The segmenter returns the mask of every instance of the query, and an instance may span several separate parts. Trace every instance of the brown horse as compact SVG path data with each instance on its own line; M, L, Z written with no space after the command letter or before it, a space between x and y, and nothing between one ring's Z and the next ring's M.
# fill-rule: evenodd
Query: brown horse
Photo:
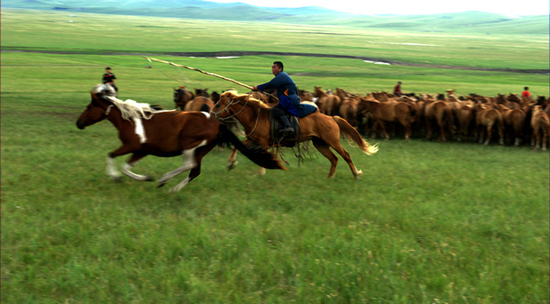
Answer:
M313 94L305 90L298 90L298 96L302 102L309 101L309 102L313 102Z
M370 138L375 138L376 134L375 129L379 126L385 139L390 139L385 127L385 123L391 123L398 122L405 128L405 139L410 139L412 132L412 128L411 124L415 121L416 108L413 104L395 101L381 102L371 97L373 96L368 96L361 99L360 104L358 107L359 111L364 115L368 113L372 114L372 119L374 120L373 127L373 131Z
M531 144L536 151L539 147L544 151L546 150L546 145L549 134L550 122L549 115L544 111L543 111L542 107L537 105L533 107L532 112L531 125L533 134L532 135Z
M134 173L130 170L139 160L148 155L163 157L171 157L183 154L183 165L175 170L164 174L158 182L158 187L164 186L171 179L177 175L190 170L189 176L169 191L177 192L201 173L201 159L220 142L230 142L255 163L265 168L286 170L275 156L264 149L256 149L247 147L224 125L208 113L198 112L164 111L156 111L146 104L141 104L131 100L123 101L111 96L106 95L104 90L97 85L91 93L92 100L76 122L77 128L82 129L105 119L109 120L118 130L122 146L108 154L107 163L107 174L117 182L121 177L114 165L114 158L123 155L132 153L130 160L121 167L122 173L138 181L152 181L151 177Z
M336 88L336 95L341 99L341 103L338 114L356 128L359 128L360 119L358 116L358 111L359 97L353 94L351 94L339 88Z
M475 116L474 107L475 105L473 101L467 100L460 103L456 109L456 114L458 122L458 132L457 141L467 140L469 134L475 127L474 114Z
M180 86L179 88L174 90L174 102L176 106L176 109L184 110L187 103L195 98L195 94L193 92L189 91L184 87L186 86Z
M375 145L373 146L366 142L356 130L343 119L338 116L331 117L319 112L313 113L299 120L301 132L296 140L276 142L271 137L270 108L260 101L252 98L246 94L238 94L234 92L225 92L216 104L212 113L222 120L231 117L235 117L244 126L247 138L244 142L250 142L255 143L264 148L283 146L289 147L293 146L298 142L303 142L311 139L315 147L331 162L331 166L328 178L334 177L338 159L330 150L331 147L342 156L349 166L353 174L357 179L363 172L356 169L349 154L340 144L340 136L342 135L349 140L353 140L363 152L369 155L376 153L379 148ZM234 159L229 158L229 167Z
M479 144L483 143L488 146L492 136L493 126L496 124L497 129L499 133L499 144L504 145L504 124L502 116L500 112L496 109L490 106L490 105L478 103L475 107L476 113L476 118L477 134L479 138ZM484 136L485 134L485 142L483 142Z
M506 106L502 104L497 104L498 108L502 115L505 127L505 129L510 130L506 134L513 135L515 139L514 144L515 146L519 146L521 142L521 139L523 135L523 129L525 121L526 115L524 111L518 108L511 109Z
M430 141L433 129L433 122L437 125L439 130L438 137L438 141L442 142L446 142L446 135L452 136L455 131L454 120L451 109L446 102L442 101L435 101L433 102L429 102L424 105L424 113L426 133L426 139Z
M341 101L339 97L335 95L330 95L324 92L321 87L316 86L313 94L317 99L318 97L317 104L320 112L329 116L336 115L341 104Z
M210 98L202 96L196 96L196 97L187 103L184 108L184 111L198 111L209 112L213 109L214 105L214 103Z

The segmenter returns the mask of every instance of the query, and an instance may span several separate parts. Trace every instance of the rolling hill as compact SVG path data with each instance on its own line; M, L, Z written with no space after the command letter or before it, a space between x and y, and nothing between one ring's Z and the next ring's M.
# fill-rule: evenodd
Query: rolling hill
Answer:
M527 16L517 17L477 11L428 15L356 15L344 13L315 6L296 8L280 8L260 7L238 2L232 3L222 3L200 0L99 0L96 1L84 0L3 0L0 5L4 8L19 8L43 10L49 10L124 15L149 16L177 18L223 20L263 22L273 22L301 24L349 26L369 29L383 28L404 31L489 33L518 34L549 34L549 15Z

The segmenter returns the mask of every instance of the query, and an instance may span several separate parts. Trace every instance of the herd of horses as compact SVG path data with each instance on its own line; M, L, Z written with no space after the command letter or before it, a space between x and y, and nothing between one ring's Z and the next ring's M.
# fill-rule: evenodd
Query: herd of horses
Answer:
M372 92L364 95L350 93L340 88L333 90L325 90L315 85L313 92L298 90L302 102L315 104L321 113L331 116L340 116L365 136L374 139L378 136L388 140L391 136L401 136L407 139L414 137L424 137L430 141L435 134L440 142L450 140L479 142L486 145L495 140L502 145L529 145L534 149L547 150L549 141L550 115L549 101L545 96L523 98L511 92L507 95L487 96L472 94L465 96L456 96L454 90L447 90L445 94L418 94L410 93L399 97L386 92ZM207 89L195 89L195 93L180 88L175 90L175 104L181 109L183 92L188 96L193 96L188 102L192 101L195 96L209 97L215 104L221 96L216 92L208 94ZM270 107L276 105L279 101L271 94L262 94L254 91L251 96L262 101Z
M475 141L486 145L496 139L500 145L531 145L533 149L547 150L550 124L549 116L550 112L549 100L543 96L524 98L512 93L507 95L499 94L493 97L470 94L466 96L456 96L453 90L447 90L445 94L432 95L411 93L400 97L384 92L376 92L368 93L363 96L349 93L337 87L334 93L324 90L317 86L312 94L302 91L302 99L316 99L320 112L330 115L340 115L367 137L374 138L379 135L386 139L390 138L387 129L394 136L402 136L406 139L413 137L424 137L430 141L435 133L438 141L443 142L454 139L458 141Z

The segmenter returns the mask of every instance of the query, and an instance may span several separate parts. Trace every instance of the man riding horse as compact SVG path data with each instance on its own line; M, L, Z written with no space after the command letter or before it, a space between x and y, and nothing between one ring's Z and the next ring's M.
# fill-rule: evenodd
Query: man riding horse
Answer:
M295 132L286 116L286 112L299 117L304 117L316 111L316 107L309 105L300 103L300 99L297 94L297 89L294 82L287 73L283 71L284 67L282 62L277 61L272 64L272 72L275 77L270 81L252 88L253 91L262 91L269 89L276 89L279 102L277 105L271 108L273 117L279 120L283 127L279 132L284 136L291 135Z

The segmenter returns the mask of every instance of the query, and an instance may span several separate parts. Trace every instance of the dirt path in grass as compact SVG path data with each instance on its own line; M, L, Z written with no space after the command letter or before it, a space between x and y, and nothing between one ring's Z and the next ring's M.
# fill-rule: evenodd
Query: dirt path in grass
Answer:
M550 70L546 69L505 69L483 68L458 66L423 64L406 62L388 59L360 56L337 55L329 54L300 53L284 52L269 52L247 51L226 51L222 52L173 52L161 54L124 53L122 52L108 52L100 54L102 55L111 55L156 56L163 56L200 57L207 57L211 58L222 57L260 56L289 56L312 57L334 58L351 59L356 59L368 61L372 61L373 63L394 65L403 66L424 67L445 69L468 70L482 71L503 72L542 74L549 74ZM28 52L37 53L60 54L84 54L79 52L59 51L40 51L18 50L2 50L2 52Z

